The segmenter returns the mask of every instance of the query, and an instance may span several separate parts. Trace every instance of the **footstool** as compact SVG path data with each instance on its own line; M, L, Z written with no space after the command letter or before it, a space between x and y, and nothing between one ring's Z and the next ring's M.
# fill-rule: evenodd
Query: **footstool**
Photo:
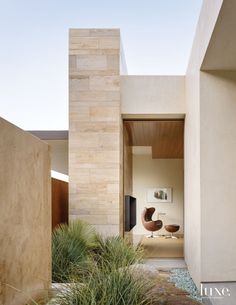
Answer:
M171 224L169 225L165 225L165 230L170 233L172 233L168 236L165 237L168 238L177 239L177 237L173 236L173 233L177 232L180 228L180 226L175 224Z

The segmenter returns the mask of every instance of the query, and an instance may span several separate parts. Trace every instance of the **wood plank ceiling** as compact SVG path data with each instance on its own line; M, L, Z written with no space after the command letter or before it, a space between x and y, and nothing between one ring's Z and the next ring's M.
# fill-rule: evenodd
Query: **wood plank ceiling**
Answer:
M161 159L165 158L169 159L174 158L183 158L184 152L184 120L167 120L143 121L125 120L124 125L127 130L129 135L130 145L135 146L152 146L152 157L155 158Z

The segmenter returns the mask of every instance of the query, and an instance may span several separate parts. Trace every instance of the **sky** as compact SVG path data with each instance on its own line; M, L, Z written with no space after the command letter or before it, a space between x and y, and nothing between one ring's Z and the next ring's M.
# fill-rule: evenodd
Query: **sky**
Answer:
M53 130L68 129L68 28L120 28L123 47L129 75L181 75L185 74L202 2L202 0L0 0L0 116L25 130Z

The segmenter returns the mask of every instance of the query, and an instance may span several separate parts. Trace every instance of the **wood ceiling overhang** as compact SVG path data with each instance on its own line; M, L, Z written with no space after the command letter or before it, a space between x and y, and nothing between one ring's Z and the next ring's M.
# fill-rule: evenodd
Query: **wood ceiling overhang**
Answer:
M184 120L177 119L179 120L125 120L124 125L127 130L129 135L130 145L135 146L152 146L152 158L163 159L179 159L183 158L184 154Z

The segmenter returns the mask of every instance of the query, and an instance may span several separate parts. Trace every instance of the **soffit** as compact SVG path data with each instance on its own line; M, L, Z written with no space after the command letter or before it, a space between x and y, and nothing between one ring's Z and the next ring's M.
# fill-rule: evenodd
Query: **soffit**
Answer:
M183 158L184 150L184 120L172 120L138 121L132 121L124 121L125 128L127 129L129 135L130 145L135 146L152 146L152 157L160 159L167 158Z

